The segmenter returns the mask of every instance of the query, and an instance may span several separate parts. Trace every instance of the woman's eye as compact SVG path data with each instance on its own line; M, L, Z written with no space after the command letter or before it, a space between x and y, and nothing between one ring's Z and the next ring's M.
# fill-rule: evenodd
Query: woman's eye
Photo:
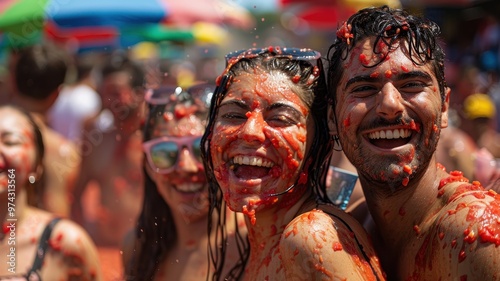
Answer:
M268 124L272 125L273 126L287 126L294 125L298 123L297 121L287 116L281 115L277 115L271 117L266 120Z
M221 115L222 118L227 119L245 119L247 118L245 114L238 113L232 112L228 112L230 113L225 113Z
M6 138L2 141L4 145L11 146L18 145L22 144L22 140L18 138Z

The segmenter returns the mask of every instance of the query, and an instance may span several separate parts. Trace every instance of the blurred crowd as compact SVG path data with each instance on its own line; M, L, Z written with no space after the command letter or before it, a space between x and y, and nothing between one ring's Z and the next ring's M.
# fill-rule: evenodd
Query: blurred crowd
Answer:
M142 208L145 188L144 167L143 132L148 112L146 98L150 91L164 87L186 89L201 82L213 84L224 65L223 56L215 49L197 49L199 56L190 56L179 47L171 49L168 57L154 56L150 45L106 53L85 53L71 54L61 47L47 43L10 51L4 64L0 87L0 100L2 105L14 105L29 112L40 129L45 146L44 176L35 180L41 184L30 205L76 222L87 232L95 245L105 271L104 280L119 280L123 275L122 250L124 238L135 227ZM468 179L480 180L486 187L500 172L500 23L497 17L485 17L467 49L451 44L445 45L451 61L445 67L448 85L451 89L449 118L451 126L443 130L437 151L437 159L448 171L461 170ZM340 153L331 163L355 172L354 168ZM363 197L358 192L352 198Z
M160 59L155 54L155 46L147 43L125 51L73 54L53 43L47 42L19 49L12 50L8 53L1 85L1 104L15 106L30 112L41 132L44 144L43 177L28 179L37 184L37 188L28 188L32 206L78 223L90 236L98 251L104 271L103 280L119 280L123 277L122 249L125 236L134 229L143 203L144 183L143 166L144 162L143 141L143 128L147 114L145 98L149 90L168 87L171 94L177 88L181 91L201 82L214 84L218 59L205 55L196 61L185 59L187 55L179 48L168 50L176 56Z

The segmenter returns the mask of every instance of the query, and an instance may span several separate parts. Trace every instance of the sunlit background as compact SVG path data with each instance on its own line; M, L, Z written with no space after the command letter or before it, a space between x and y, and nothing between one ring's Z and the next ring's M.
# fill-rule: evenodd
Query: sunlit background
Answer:
M318 50L325 56L329 47L335 39L336 28L354 12L365 7L386 4L392 7L401 7L436 21L441 27L447 57L445 70L448 85L452 88L451 102L453 110L460 111L463 100L476 91L482 91L491 95L500 110L500 0L495 0L0 0L0 102L5 100L8 56L11 50L46 41L53 42L62 46L75 57L109 55L115 52L127 52L134 59L143 63L148 73L148 87L154 87L154 75L175 75L177 85L187 86L197 80L213 82L225 67L224 55L231 51L256 47L279 46L307 47ZM101 248L100 253L106 280L113 280L122 273L118 250L109 251ZM180 65L189 72L172 73L172 65ZM500 114L497 114L496 129L500 131ZM450 114L452 123L459 119ZM70 74L67 82L71 82Z
M500 1L490 0L283 0L199 0L181 1L173 0L121 1L111 0L107 1L49 0L1 0L0 5L0 44L3 59L9 48L15 48L45 40L57 41L75 54L94 52L111 52L118 49L133 50L140 58L153 57L160 59L187 59L194 63L198 60L210 58L221 59L225 53L238 49L276 45L314 48L325 54L333 40L336 27L353 12L364 7L386 4L393 7L402 7L416 13L427 16L440 24L445 42L450 63L450 84L456 78L455 64L472 63L484 68L492 68L498 71ZM221 60L218 65L219 71L223 64Z

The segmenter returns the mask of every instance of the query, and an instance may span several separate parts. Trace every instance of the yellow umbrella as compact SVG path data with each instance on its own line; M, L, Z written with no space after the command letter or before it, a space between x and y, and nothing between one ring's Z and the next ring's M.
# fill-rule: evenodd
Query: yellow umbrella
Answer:
M227 42L228 38L228 31L221 26L216 24L205 22L198 22L193 24L191 30L194 36L196 42L200 44L207 44L222 45L223 43Z

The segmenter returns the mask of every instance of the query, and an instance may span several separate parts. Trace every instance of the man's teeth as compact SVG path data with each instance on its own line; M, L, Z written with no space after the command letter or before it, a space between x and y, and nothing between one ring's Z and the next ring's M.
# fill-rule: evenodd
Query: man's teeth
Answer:
M394 130L383 130L370 133L369 136L370 139L389 139L406 138L410 136L411 135L410 130L406 129L396 129Z
M235 164L242 165L247 165L263 167L269 168L273 166L273 163L260 157L250 156L236 156L233 160L234 165Z

